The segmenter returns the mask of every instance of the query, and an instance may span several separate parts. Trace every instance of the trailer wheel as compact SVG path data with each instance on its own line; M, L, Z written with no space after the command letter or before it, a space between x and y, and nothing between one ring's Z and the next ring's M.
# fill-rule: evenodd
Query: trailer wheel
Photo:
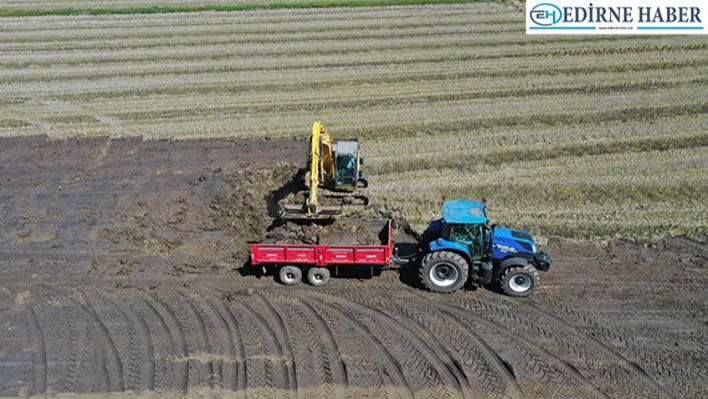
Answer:
M504 270L500 278L500 284L503 291L508 295L514 297L524 297L528 296L539 286L540 278L538 271L533 265L529 265L522 267L511 267Z
M467 262L463 257L456 253L448 251L438 251L426 255L422 262L419 272L420 279L428 290L435 292L450 293L456 291L464 285L468 276L469 266Z
M279 279L282 284L287 285L296 285L301 281L302 277L302 271L298 266L293 266L287 265L289 266L284 266L280 268L279 273Z
M308 270L307 277L309 283L315 287L319 287L325 285L329 281L330 277L330 272L327 268L321 267L313 267Z

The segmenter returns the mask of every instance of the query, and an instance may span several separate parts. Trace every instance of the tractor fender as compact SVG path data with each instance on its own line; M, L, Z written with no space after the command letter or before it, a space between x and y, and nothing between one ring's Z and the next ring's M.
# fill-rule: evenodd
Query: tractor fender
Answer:
M494 274L494 279L497 280L504 270L513 267L524 267L528 265L529 261L523 257L513 256L507 258L500 263L495 267Z
M466 260L468 264L472 265L472 260L469 251L466 247L455 242L448 241L442 238L438 238L438 239L431 241L429 245L430 252L445 251L449 251L457 253L461 256Z

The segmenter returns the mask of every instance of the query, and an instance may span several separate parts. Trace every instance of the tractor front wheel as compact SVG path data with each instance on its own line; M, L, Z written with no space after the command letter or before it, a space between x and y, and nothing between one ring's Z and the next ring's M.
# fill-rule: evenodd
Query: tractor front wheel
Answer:
M439 251L428 254L424 257L419 271L419 275L421 280L427 289L434 292L451 293L456 291L464 285L467 279L469 270L469 266L466 260L460 255L456 253L448 251Z
M500 284L503 291L508 295L514 297L524 297L528 296L539 286L540 278L538 271L533 265L528 265L523 267L511 267L504 270L501 275L500 280Z

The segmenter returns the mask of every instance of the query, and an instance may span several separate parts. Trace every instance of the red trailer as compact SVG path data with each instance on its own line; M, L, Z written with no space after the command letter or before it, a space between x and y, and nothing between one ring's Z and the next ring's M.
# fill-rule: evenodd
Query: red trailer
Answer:
M250 244L251 256L251 265L261 265L276 268L281 282L286 285L298 284L305 272L309 283L316 286L326 285L332 271L339 275L339 267L367 267L372 271L388 267L390 263L393 249L392 228L390 219L382 221L369 221L369 223L374 222L380 230L376 233L381 245L363 245L349 244L344 240L333 245L327 243L315 245L263 244Z

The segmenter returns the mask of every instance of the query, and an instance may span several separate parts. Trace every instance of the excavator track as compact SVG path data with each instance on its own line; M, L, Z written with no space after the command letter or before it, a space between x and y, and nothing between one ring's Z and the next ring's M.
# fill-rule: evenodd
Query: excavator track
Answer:
M370 200L367 194L362 190L358 190L355 192L336 192L324 190L322 194L323 197L332 199L333 198L341 200L343 206L352 207L364 207L369 206Z

